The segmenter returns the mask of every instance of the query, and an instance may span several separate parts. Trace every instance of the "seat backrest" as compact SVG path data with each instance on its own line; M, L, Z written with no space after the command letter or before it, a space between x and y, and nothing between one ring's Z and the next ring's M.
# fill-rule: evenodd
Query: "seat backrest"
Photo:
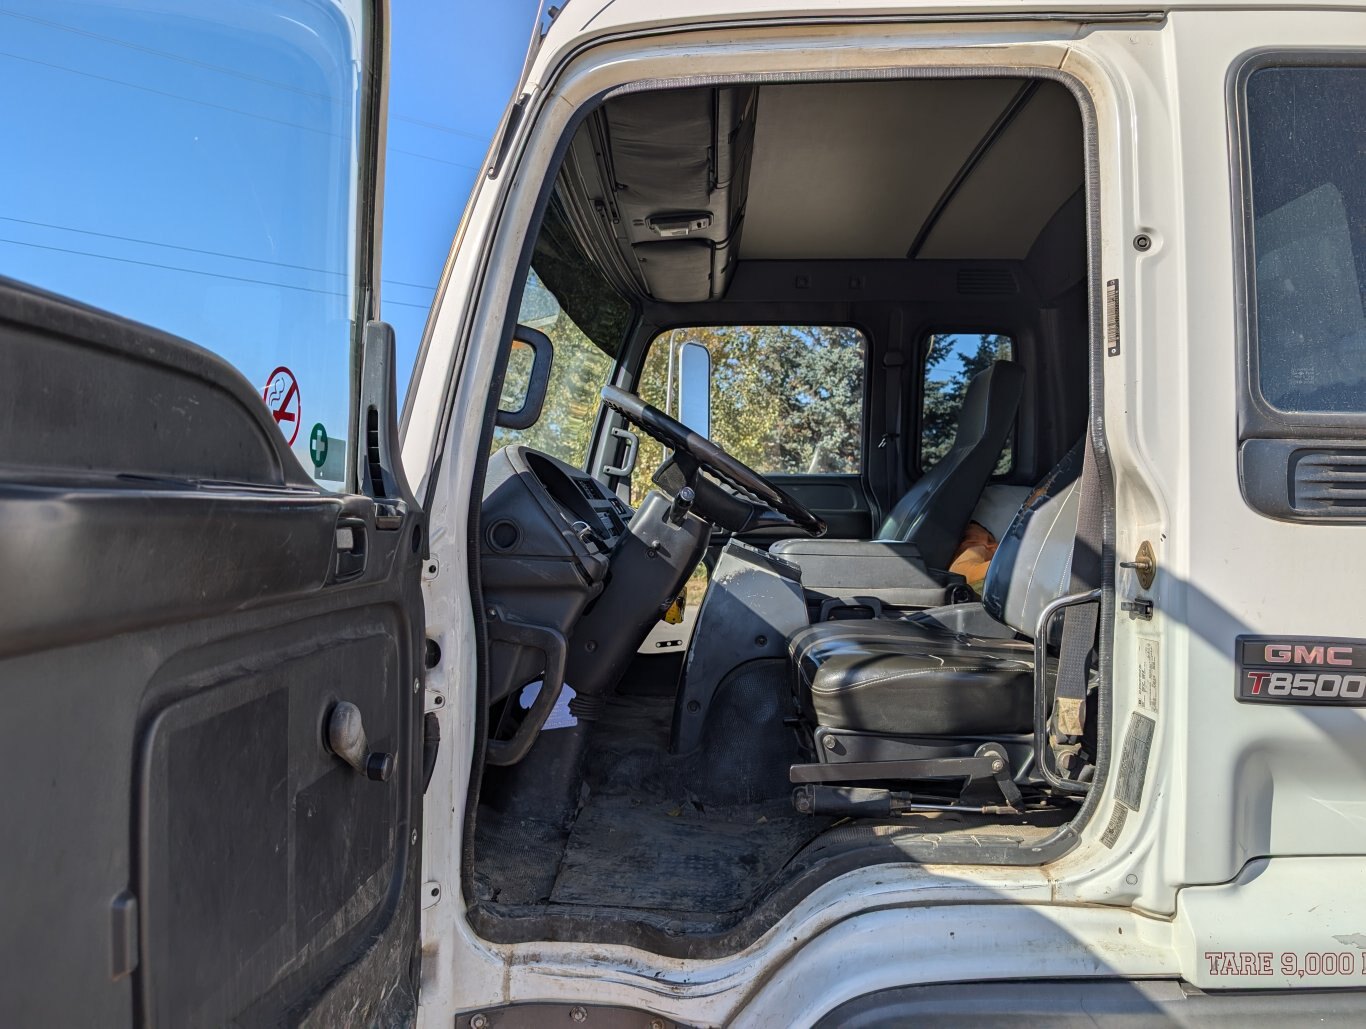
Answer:
M969 518L994 469L1014 422L1024 387L1025 372L1014 362L998 361L974 376L969 384L959 416L953 448L901 498L879 530L877 539L910 542L917 544L929 568L947 568Z
M1033 639L1039 615L1047 604L1070 591L1072 557L1079 513L1079 481L1084 451L1080 441L1031 493L1014 518L991 561L983 587L983 607L990 616Z

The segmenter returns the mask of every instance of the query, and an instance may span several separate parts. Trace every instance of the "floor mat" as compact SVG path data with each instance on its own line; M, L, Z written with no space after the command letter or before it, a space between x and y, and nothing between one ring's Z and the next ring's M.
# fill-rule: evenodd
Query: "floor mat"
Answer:
M744 909L775 873L825 826L823 821L797 816L787 800L700 810L693 803L641 798L627 794L592 797L575 824L550 898L554 903L718 913Z
M672 692L638 690L610 698L595 729L585 772L589 795L574 824L550 897L554 903L720 914L745 909L787 862L828 825L828 820L798 815L792 807L786 767L798 758L793 733L783 725L787 684L785 662L754 662L719 691L707 745L694 754L674 755L667 750L673 709Z

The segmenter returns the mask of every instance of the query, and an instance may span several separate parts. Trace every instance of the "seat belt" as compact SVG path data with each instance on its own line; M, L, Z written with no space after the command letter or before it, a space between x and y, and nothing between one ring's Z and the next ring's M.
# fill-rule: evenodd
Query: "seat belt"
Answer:
M904 467L902 405L906 384L902 321L898 311L890 335L892 343L883 357L884 381L886 402L884 414L887 428L877 445L885 454L887 508L873 524L874 532L895 507L902 491L900 467Z
M1054 719L1055 743L1065 748L1079 741L1084 731L1089 657L1092 651L1099 619L1099 605L1087 603L1069 607L1063 613L1063 624L1055 684ZM1075 595L1101 587L1103 576L1103 500L1100 477L1090 426L1088 425L1081 472L1077 529L1072 556L1070 592Z

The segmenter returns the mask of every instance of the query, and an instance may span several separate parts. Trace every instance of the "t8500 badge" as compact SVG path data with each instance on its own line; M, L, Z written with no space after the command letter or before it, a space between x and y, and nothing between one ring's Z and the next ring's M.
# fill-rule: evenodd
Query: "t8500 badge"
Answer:
M1353 639L1300 637L1241 636L1237 640L1237 700L1245 702L1366 706L1366 641Z

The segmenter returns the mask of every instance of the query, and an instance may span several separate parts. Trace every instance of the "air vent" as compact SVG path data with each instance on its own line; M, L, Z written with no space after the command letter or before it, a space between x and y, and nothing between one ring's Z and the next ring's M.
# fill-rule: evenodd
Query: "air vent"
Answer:
M606 498L606 492L595 479L573 478L573 482L582 494L591 501L598 501Z
M1012 271L1006 269L962 269L957 274L957 292L961 295L1012 295L1018 292L1018 287Z
M1292 506L1297 511L1328 518L1337 517L1355 519L1366 517L1366 452L1305 450L1292 465Z

